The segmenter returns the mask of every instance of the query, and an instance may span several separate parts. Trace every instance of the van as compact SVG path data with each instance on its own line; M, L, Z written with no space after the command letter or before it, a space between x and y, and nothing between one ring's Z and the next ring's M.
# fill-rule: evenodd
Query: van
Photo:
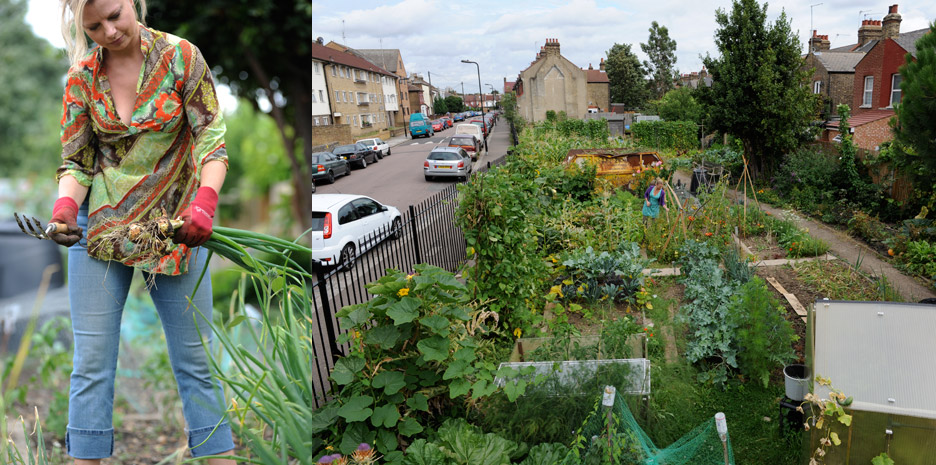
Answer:
M487 144L481 127L477 125L473 124L459 124L455 126L455 134L467 134L474 135L478 141L482 141L484 149L487 150Z
M422 113L416 113L410 114L410 121L409 125L411 136L414 140L417 136L424 136L428 138L434 136L434 131L428 118Z

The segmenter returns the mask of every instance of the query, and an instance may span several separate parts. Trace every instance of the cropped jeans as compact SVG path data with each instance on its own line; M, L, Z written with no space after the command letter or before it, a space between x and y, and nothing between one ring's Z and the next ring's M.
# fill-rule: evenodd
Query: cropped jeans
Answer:
M112 423L115 379L118 354L121 318L135 269L114 261L102 261L88 256L86 238L68 250L68 280L74 341L74 365L71 377L66 445L68 454L76 459L98 459L112 456L114 448L114 431ZM207 252L200 247L192 257L188 273L178 276L155 275L150 294L157 310L167 342L169 357L182 402L189 447L195 457L222 453L234 448L231 430L225 418L225 403L220 381L213 379L208 355L202 344L202 338L211 347L212 333L209 325L212 311L212 297L210 279L207 273L190 305L187 299L194 287L206 259ZM79 210L78 225L87 231L87 202Z

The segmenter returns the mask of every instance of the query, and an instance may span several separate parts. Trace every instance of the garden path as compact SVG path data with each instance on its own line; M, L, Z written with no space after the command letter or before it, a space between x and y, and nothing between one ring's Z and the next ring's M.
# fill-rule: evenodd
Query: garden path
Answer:
M912 276L905 275L884 259L873 249L843 232L812 220L795 215L790 215L789 212L763 203L755 203L753 198L748 198L748 205L758 205L763 210L775 216L787 218L796 222L798 226L806 230L813 236L826 242L830 247L829 252L848 263L854 264L860 262L860 269L871 276L884 276L894 289L908 302L916 302L928 298L936 298L936 290L930 285L922 283ZM691 179L689 173L677 172L674 176L673 183L679 178L686 186ZM729 188L728 192L737 200L743 202L745 194Z

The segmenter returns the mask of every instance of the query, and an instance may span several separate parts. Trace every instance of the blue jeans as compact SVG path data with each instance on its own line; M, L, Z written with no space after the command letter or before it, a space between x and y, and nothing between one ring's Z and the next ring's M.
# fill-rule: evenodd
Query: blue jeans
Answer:
M98 459L113 455L114 435L112 420L121 317L135 269L113 261L101 261L88 256L86 239L82 240L68 250L68 281L74 342L74 366L71 378L66 447L69 455L78 459ZM150 293L162 324L168 347L168 353L182 402L189 447L195 457L225 452L234 448L231 430L225 418L225 402L220 381L212 377L209 355L202 344L202 336L211 348L212 331L209 325L212 311L211 281L207 272L190 306L187 298L191 293L205 263L207 252L201 247L191 259L189 273L178 276L156 275ZM87 231L87 202L79 210L78 225Z

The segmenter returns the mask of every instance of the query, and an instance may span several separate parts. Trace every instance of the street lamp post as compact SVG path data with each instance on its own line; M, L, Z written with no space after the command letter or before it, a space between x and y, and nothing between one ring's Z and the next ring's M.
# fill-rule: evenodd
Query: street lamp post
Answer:
M472 61L464 59L460 61L463 63L472 63L476 65L478 77L479 87L479 98L483 98L483 89L481 84L480 73L480 68L477 62ZM482 120L485 129L485 133L487 133L486 122L484 115L483 101L482 99L481 108ZM487 147L486 140L484 143L486 149Z

